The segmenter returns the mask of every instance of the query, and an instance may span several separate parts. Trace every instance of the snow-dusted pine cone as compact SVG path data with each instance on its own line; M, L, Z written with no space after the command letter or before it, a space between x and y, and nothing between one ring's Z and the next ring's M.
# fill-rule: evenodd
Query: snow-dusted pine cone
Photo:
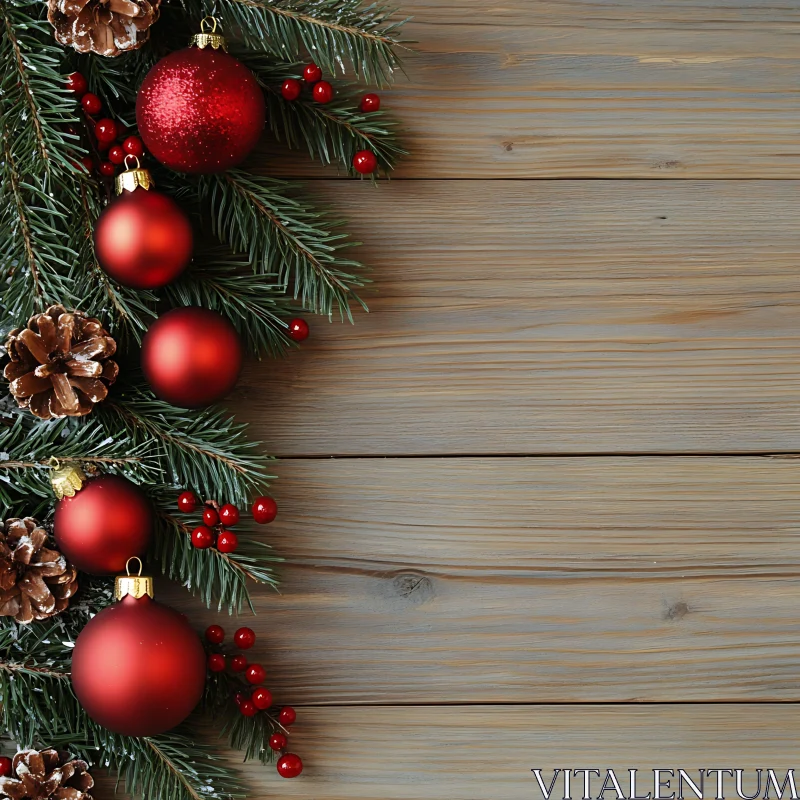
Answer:
M12 775L0 778L0 798L8 798L13 800L92 800L90 792L94 785L94 780L89 772L87 763L77 759L71 759L67 753L59 752L54 749L46 749L41 751L25 750L18 752L14 757L12 763Z
M9 390L21 408L27 407L38 417L45 419L88 415L96 404L106 398L109 386L116 380L119 370L116 362L110 358L116 351L116 343L99 321L78 311L68 312L61 306L51 306L45 312L31 317L26 328L15 329L7 336L6 349L11 360L4 369L4 376L10 381Z
M25 624L52 616L66 609L72 596L78 591L78 570L67 561L64 555L57 550L53 541L35 519L28 517L24 519L14 518L0 522L0 616L13 616L18 622Z

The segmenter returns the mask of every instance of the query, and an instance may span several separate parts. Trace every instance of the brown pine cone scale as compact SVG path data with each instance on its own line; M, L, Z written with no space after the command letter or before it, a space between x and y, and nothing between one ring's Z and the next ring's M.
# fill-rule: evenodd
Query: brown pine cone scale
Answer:
M51 797L55 800L92 800L90 792L94 785L94 780L89 772L87 763L79 759L71 759L67 753L53 749L39 750L24 750L17 753L12 760L12 775L0 778L0 800L46 800Z
M28 407L35 416L45 419L87 415L92 411L95 404L105 399L108 393L108 388L118 377L118 365L111 357L116 351L116 343L99 321L78 311L69 313L61 306L52 306L44 312L31 317L26 328L15 329L7 336L6 349L11 360L4 370L4 375L10 382L9 389L20 407Z

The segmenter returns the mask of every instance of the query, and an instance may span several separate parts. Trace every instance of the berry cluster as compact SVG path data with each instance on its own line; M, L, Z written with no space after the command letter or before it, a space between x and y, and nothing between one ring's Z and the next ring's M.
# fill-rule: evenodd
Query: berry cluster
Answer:
M229 657L231 672L243 674L246 684L233 696L241 714L246 717L253 717L260 712L267 712L273 705L272 693L261 685L266 677L266 670L259 664L248 664L247 657L241 652ZM285 752L288 744L288 739L285 733L277 732L270 735L269 748L282 754L277 763L277 771L282 777L289 778L297 777L302 771L302 762L298 755ZM233 636L234 645L239 651L252 649L257 637L253 630L247 627L243 627L236 630ZM224 672L228 666L228 657L222 653L212 651L208 657L208 668L212 673ZM291 706L284 706L278 711L276 720L284 730L296 722L296 712ZM220 625L210 625L204 634L211 645L221 645L225 639L225 631Z
M139 136L129 135L124 124L107 117L97 119L103 108L103 103L97 95L88 91L87 81L81 73L75 72L68 76L66 87L77 95L84 113L93 151L98 157L84 156L81 161L87 172L96 171L99 175L109 178L115 175L118 167L123 165L127 156L134 156L140 160L144 154L144 146ZM105 152L106 158L100 157Z
M333 87L328 81L322 80L322 70L317 64L311 63L304 68L303 77L306 84L311 87L311 94L314 101L323 104L329 103L333 98L335 93ZM374 173L378 165L376 154L369 150L361 150L356 153L353 160L353 168L362 175L368 175ZM288 78L281 87L281 94L285 100L292 102L298 99L302 92L303 84L297 78ZM370 93L363 96L359 108L363 114L380 110L380 97L376 94Z

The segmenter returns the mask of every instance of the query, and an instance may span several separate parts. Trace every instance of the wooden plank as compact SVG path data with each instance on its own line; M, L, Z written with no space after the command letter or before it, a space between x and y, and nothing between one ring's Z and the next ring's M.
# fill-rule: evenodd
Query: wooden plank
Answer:
M628 768L638 769L640 794L653 792L653 769L684 769L699 783L699 769L744 769L744 788L749 795L756 791L756 768L764 769L761 798L767 781L766 769L780 770L779 783L796 763L798 737L795 707L776 705L695 705L647 706L413 707L303 709L291 736L292 746L304 758L305 774L294 781L281 781L271 768L248 766L245 775L256 796L302 797L326 800L541 800L542 796L530 769L542 768L549 779L554 768L614 770L628 794ZM723 790L727 798L736 797L734 779L724 774ZM715 796L716 776L705 777L705 798ZM572 778L572 798L582 797L582 775ZM589 791L597 798L601 783L592 775ZM684 783L686 798L695 797ZM614 791L607 791L604 798L616 798Z
M762 700L799 700L798 666L800 655L795 598L800 590L800 467L795 459L756 457L718 458L509 458L300 460L280 463L275 491L281 509L276 523L258 532L285 559L280 596L263 590L256 595L258 615L249 621L259 636L249 657L265 664L278 702L322 704ZM164 596L182 608L196 607L177 586ZM221 621L217 614L193 612L198 626Z
M560 177L652 177L663 178L800 177L800 107L795 96L800 80L800 58L795 44L800 27L800 7L790 3L703 0L671 3L618 0L555 2L551 0L511 0L499 6L476 0L443 3L432 0L408 0L402 11L415 17L406 32L418 44L406 60L408 80L399 75L395 90L384 93L384 105L400 116L412 156L403 163L398 176L411 178ZM273 175L323 174L302 157L286 159L279 147L263 153L264 170Z
M368 297L373 314L358 314L356 327L313 321L312 339L283 362L252 366L242 378L234 407L276 455L503 454L637 452L753 452L800 450L800 343L797 239L798 187L794 182L568 182L487 181L483 182L397 182L377 190L357 183L327 185L322 194L348 209L356 236L369 243L360 256L373 267L377 293Z

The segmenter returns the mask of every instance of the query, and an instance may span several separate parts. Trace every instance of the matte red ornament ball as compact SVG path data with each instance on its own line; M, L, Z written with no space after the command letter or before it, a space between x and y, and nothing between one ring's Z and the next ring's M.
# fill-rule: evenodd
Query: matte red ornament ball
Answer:
M257 713L257 709L252 700L248 699L243 699L239 704L239 709L241 713L245 716L249 717L253 717Z
M234 632L234 643L236 647L242 650L250 649L255 644L256 638L255 632L250 627L241 627Z
M113 145L108 152L108 158L113 164L118 165L123 164L126 154L122 146L120 145Z
M88 84L86 79L80 72L74 72L68 76L66 85L67 89L75 93L78 97L82 97L88 90Z
M332 85L326 81L320 81L314 85L312 93L313 99L317 102L323 104L329 103L334 98L334 90Z
M227 527L232 527L238 523L240 518L240 514L238 508L234 505L229 503L224 505L220 508L219 515L220 522Z
M197 527L192 531L191 538L191 544L197 549L206 549L210 547L214 544L215 538L213 532L207 527L202 525Z
M244 655L238 654L231 659L231 668L233 672L241 672L245 670L248 664L247 659Z
M206 506L203 511L203 523L208 526L212 527L219 524L219 516L216 510L211 506Z
M190 173L211 173L224 171L240 163L257 143L265 125L265 104L262 90L252 73L239 61L220 49L190 47L171 54L160 60L147 74L137 95L136 117L140 134L149 152L161 163L176 171Z
M277 770L280 776L286 778L294 778L298 776L302 773L303 766L300 757L291 753L286 753L277 761Z
M121 601L104 609L88 622L79 635L73 651L71 673L73 688L80 704L94 721L114 732L130 736L154 736L174 728L188 716L201 699L206 681L206 656L201 642L184 615L151 599L147 594L138 599L126 594Z
M208 658L208 667L211 672L220 672L224 671L226 667L226 663L224 655L216 653L211 653Z
M308 338L310 330L306 321L300 318L294 318L288 324L288 336L293 340L297 342L301 342Z
M179 510L187 513L191 513L196 509L198 502L196 495L192 492L187 490L183 492L178 496L177 503Z
M361 111L366 113L378 111L380 109L381 101L379 95L372 93L367 93L362 99L359 107Z
M225 635L224 629L220 626L215 624L210 626L206 629L205 636L208 641L214 644L220 644L224 641Z
M313 84L319 81L322 77L322 70L316 63L310 63L304 68L303 77L306 82Z
M56 504L54 520L54 535L60 550L79 570L96 575L105 575L123 572L127 561L133 556L142 556L149 546L153 529L153 512L151 504L140 488L124 477L112 475L101 475L86 482L81 490L72 497L65 497Z
M275 751L280 751L286 748L288 741L287 737L281 733L276 733L271 735L268 743L270 748Z
M92 93L86 92L81 99L81 105L86 114L91 115L97 115L102 109L102 102L98 96Z
M0 777L7 777L11 775L12 771L13 764L12 759L6 756L0 756Z
M238 547L238 536L232 531L224 530L217 536L217 549L223 553L232 553L236 551Z
M208 405L219 400L231 391L236 383L242 364L242 347L238 335L230 322L216 312L196 307L185 307L172 310L163 315L152 324L142 342L141 361L145 376L156 395L171 404L185 408L195 408Z
M278 509L276 501L272 497L262 496L254 501L251 511L255 521L260 524L267 524L271 522L276 518Z
M278 719L281 725L286 726L292 725L296 720L296 711L291 706L285 706L280 710Z
M377 157L371 151L363 150L356 153L353 160L353 166L357 172L364 175L371 174L377 169Z
M102 212L96 224L94 234L96 252L100 265L110 276L123 285L138 289L152 289L164 286L178 277L190 261L193 247L193 236L190 223L186 215L171 198L154 190L138 188L131 192L125 191Z
M261 710L265 710L271 707L273 698L271 692L267 689L263 687L258 687L252 693L251 698L256 707Z
M300 96L302 89L302 84L296 79L290 78L285 80L281 88L281 93L284 99L288 101L294 101Z
M96 123L94 129L95 136L99 142L109 143L115 140L118 134L118 126L114 120L109 118L103 118Z
M138 158L142 158L144 154L144 146L140 138L136 136L129 136L123 140L122 146L126 154L132 155Z
M247 669L245 673L245 678L248 683L256 685L262 683L266 677L266 670L259 664L251 664Z
M116 170L114 164L110 161L101 161L99 165L98 169L101 175L105 177L113 177Z

